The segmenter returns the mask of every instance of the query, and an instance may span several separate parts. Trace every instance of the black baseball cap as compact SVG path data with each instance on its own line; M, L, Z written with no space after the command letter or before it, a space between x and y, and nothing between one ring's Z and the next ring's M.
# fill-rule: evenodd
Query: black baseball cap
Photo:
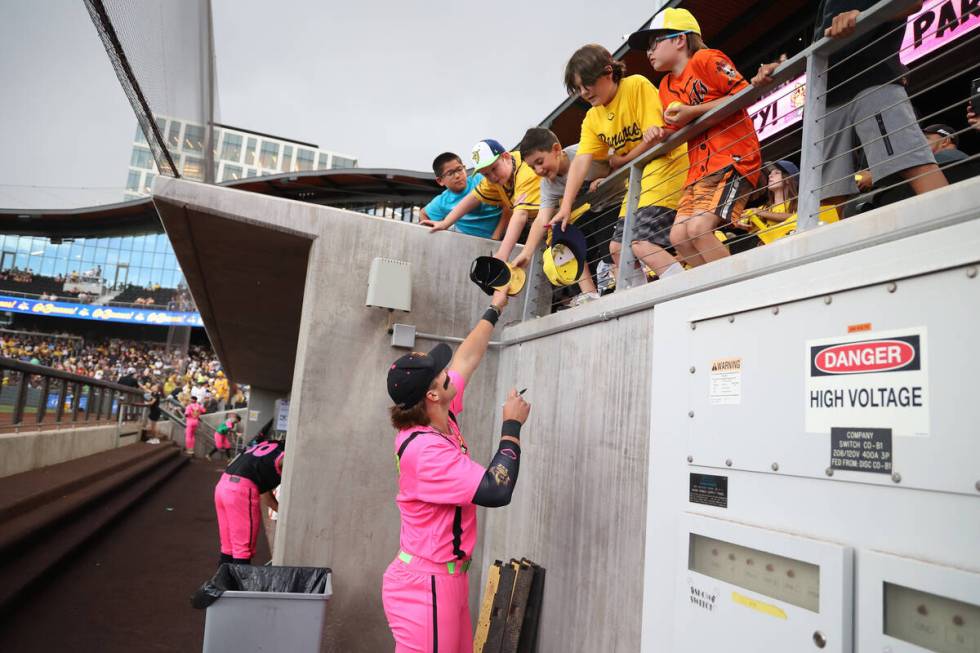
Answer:
M413 352L402 356L391 365L387 378L388 393L397 406L404 409L410 408L424 399L425 395L435 378L449 365L453 355L452 349L446 343L440 343L427 353Z
M958 137L954 128L946 124L936 123L928 126L922 129L923 133L940 135L945 138L949 138L954 145L958 145Z

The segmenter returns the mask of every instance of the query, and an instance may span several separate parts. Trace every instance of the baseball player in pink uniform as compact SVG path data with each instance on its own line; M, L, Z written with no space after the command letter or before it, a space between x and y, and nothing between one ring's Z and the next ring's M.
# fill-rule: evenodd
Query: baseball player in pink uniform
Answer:
M191 396L191 402L185 409L186 426L185 427L185 448L187 454L193 455L195 442L195 432L199 422L200 415L204 413L205 409L203 405L199 403L196 396Z
M514 389L504 404L502 434L498 449L488 468L471 460L457 420L462 411L465 386L484 356L495 324L508 299L504 292L497 292L481 320L454 354L446 344L438 345L428 353L413 352L398 359L389 369L387 381L389 395L395 404L391 409L391 422L398 431L393 444L399 473L396 502L401 515L400 551L384 573L382 589L383 606L396 644L395 653L471 653L473 637L468 600L468 569L477 538L476 506L497 507L508 505L517 480L520 456L520 430L531 408Z
M264 494L271 508L278 511L278 502L272 492L281 482L284 447L283 441L268 440L257 443L249 447L229 464L216 486L214 496L218 522L221 551L220 562L250 564L255 550L258 534L262 524L260 498Z

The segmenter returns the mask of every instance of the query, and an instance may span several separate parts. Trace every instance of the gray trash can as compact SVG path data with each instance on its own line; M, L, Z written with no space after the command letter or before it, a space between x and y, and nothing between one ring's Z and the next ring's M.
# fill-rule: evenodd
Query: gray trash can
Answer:
M203 649L203 653L257 653L262 652L319 653L325 621L327 602L332 595L331 570L324 568L292 567L253 567L245 565L222 565L217 574L199 590L193 601L195 607L207 607Z

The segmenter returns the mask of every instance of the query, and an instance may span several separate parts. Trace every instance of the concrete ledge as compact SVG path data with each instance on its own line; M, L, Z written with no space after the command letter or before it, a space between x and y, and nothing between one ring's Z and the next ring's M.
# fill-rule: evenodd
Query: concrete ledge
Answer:
M130 443L139 439L139 426L131 424L125 425L121 434L117 434L117 424L69 429L26 432L0 435L0 478L60 463L116 448L120 442L120 437L124 438L123 442Z
M827 225L777 241L772 244L696 268L679 275L610 295L578 307L509 326L502 332L504 345L511 345L599 322L613 319L669 301L814 262L836 257L977 219L980 213L976 198L980 195L980 177L960 182L931 193L886 206L835 224ZM804 289L814 297L846 285L848 278L856 279L852 268L841 267L811 283ZM917 250L910 248L906 254L907 276L919 274L928 267L922 246ZM780 293L759 298L759 307L799 298L802 288L795 286ZM878 281L892 280L893 272L886 269L878 274ZM951 265L970 263L977 258L967 256L960 261L950 261ZM726 309L718 305L717 314L724 314ZM867 276L861 276L862 283L867 283Z

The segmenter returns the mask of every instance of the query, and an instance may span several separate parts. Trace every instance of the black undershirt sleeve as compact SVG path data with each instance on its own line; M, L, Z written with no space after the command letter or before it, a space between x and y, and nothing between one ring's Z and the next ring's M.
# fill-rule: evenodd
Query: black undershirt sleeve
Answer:
M500 507L509 505L518 476L520 455L520 447L517 443L507 440L501 440L498 449L486 471L473 498L472 503L486 507ZM502 435L508 435L519 438L521 424L515 420L509 420L504 422L502 429Z

